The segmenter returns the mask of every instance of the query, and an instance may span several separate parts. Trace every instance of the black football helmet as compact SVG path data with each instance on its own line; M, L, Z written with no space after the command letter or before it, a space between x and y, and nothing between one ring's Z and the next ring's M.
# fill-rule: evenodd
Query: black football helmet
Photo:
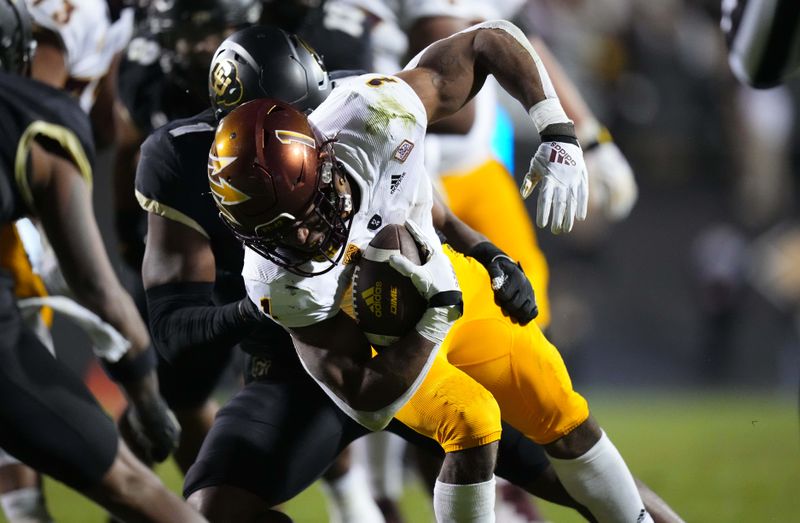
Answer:
M27 71L32 58L36 43L33 39L30 18L24 0L0 0L0 68L6 71L21 74Z
M301 112L313 110L328 96L333 86L321 58L307 43L297 36L272 26L254 26L238 31L229 37L219 46L212 60L208 78L210 100L217 118L221 118L241 103L258 98L274 98L288 103Z

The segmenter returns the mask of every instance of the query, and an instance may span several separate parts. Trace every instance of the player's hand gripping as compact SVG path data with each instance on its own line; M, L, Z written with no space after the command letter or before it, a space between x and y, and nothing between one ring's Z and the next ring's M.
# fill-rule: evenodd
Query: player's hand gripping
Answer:
M443 341L451 325L462 315L463 309L462 295L450 261L444 253L438 241L427 238L418 225L408 220L405 225L419 247L424 261L423 265L418 265L401 255L392 255L389 259L390 265L404 276L409 277L417 290L428 302L428 308L416 326L417 333L434 343L439 344Z
M500 307L504 315L508 316L512 322L525 325L538 316L538 309L533 288L519 263L513 260L495 245L487 241L478 244L470 250L469 255L477 260L486 268L489 275L496 304Z
M140 385L126 387L131 404L124 414L123 425L127 441L134 452L145 462L163 462L177 448L181 432L181 428L176 418L163 399L157 391L157 387L150 387L145 382L151 379L155 380L155 375L144 377Z
M588 203L588 188L587 171L583 157L583 153L576 139L568 134L556 134L558 130L553 131L550 125L541 135L542 142L531 161L529 170L525 177L521 187L521 196L526 199L536 186L540 185L537 207L537 226L544 228L550 223L551 231L556 234L571 231L575 219L582 220L586 218ZM555 124L560 127L566 124Z

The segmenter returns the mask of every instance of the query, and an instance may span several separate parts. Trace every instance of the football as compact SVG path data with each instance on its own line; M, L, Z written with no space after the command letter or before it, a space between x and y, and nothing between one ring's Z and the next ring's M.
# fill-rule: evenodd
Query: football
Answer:
M355 268L352 288L354 309L356 320L369 341L376 349L389 346L413 328L427 308L427 303L418 292L410 279L402 275L389 265L388 258L394 254L402 254L418 265L422 262L419 249L410 233L401 225L389 224L379 231L362 254Z

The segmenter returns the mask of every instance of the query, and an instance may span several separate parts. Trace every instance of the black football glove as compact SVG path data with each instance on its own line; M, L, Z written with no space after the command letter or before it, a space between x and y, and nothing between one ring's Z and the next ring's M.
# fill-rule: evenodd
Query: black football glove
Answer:
M524 326L538 316L538 309L533 289L520 264L514 261L501 250L489 242L482 242L472 248L468 254L484 265L489 275L494 294L495 302L512 321Z
M135 454L145 463L159 463L165 461L178 445L181 432L181 428L177 420L162 398L159 396L149 401L130 406L125 412L123 422L127 430L123 430L129 445Z

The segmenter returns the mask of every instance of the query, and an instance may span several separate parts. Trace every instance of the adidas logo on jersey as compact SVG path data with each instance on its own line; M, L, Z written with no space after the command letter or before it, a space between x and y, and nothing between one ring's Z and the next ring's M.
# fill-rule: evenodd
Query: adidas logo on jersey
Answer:
M362 292L362 296L367 306L376 318L382 317L382 305L381 301L382 297L382 283L378 281L371 287Z
M555 142L551 142L551 151L549 159L550 163L558 163L576 166L576 162L569 154L559 143Z
M391 175L390 184L390 195L395 193L406 174L404 171L402 174L396 175Z

